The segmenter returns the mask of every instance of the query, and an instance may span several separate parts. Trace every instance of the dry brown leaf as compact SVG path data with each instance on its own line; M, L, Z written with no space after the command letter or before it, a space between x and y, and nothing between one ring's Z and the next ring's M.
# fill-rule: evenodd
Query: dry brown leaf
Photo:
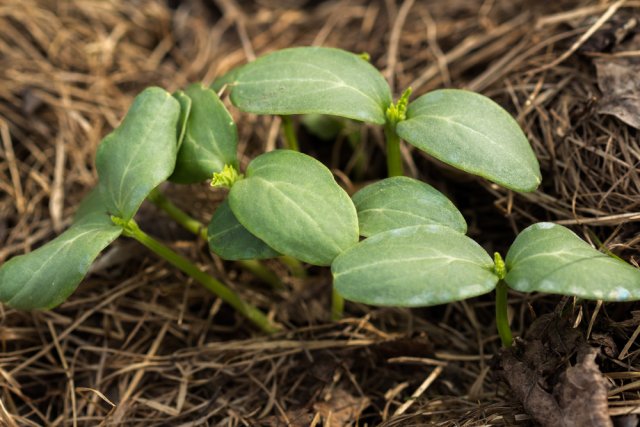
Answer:
M638 77L640 73L640 56L607 56L594 60L597 72L598 85L603 94L598 107L598 113L613 115L630 126L640 130L640 81ZM621 52L628 51L640 51L640 35L636 35L632 40L620 46Z
M314 409L319 412L324 421L324 427L345 427L351 424L358 419L363 410L369 405L370 401L368 397L356 397L347 392L342 389L335 389L329 401L316 403L314 405Z

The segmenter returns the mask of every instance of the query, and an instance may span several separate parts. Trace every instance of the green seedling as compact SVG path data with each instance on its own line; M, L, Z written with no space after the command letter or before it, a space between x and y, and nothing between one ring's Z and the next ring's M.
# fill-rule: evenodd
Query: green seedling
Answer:
M511 346L511 335L507 318L507 287L523 292L542 292L574 296L585 299L612 301L640 300L640 271L624 262L597 251L565 227L550 223L534 224L520 233L509 250L504 262L499 254L492 259L481 246L463 234L464 229L452 210L444 217L436 210L433 214L416 215L415 207L408 196L415 191L416 183L396 181L396 199L390 202L388 197L367 196L378 193L376 187L388 187L383 181L354 195L362 230L366 230L369 237L341 254L332 263L335 289L346 299L374 305L416 307L429 306L457 301L484 294L496 289L496 321L503 345ZM424 201L431 197L436 204L441 196L424 192ZM371 209L380 209L381 217L370 215Z
M350 198L323 164L304 154L289 150L277 150L257 156L242 174L237 167L237 130L227 110L212 90L197 84L171 95L159 88L148 88L137 97L120 126L104 139L95 158L100 183L80 205L73 225L56 239L28 254L11 259L0 267L0 301L18 309L47 309L62 303L77 287L99 253L121 235L134 239L206 287L266 332L276 330L263 312L241 300L229 287L205 273L195 265L142 231L133 218L145 199L152 201L187 229L207 240L212 251L225 259L236 260L277 287L279 283L256 260L279 257L297 270L302 270L298 260L317 266L331 266L334 277L333 318L341 316L343 298L376 305L427 306L462 300L496 290L496 324L505 347L512 343L507 314L507 287L523 292L537 291L610 301L640 300L640 270L596 250L566 228L546 222L530 226L517 237L504 259L497 253L492 259L481 246L465 235L467 227L462 215L444 195L425 183L396 175L364 188ZM296 144L290 114L324 114L383 125L387 136L389 174L401 175L400 138L443 161L517 191L532 191L540 183L539 165L517 123L494 102L478 94L457 90L436 90L409 103L409 90L394 104L387 84L378 71L360 56L333 48L294 48L270 54L225 76L220 83L230 86L232 103L249 112L282 115L289 141ZM162 182L195 183L211 177L213 186L228 188L228 197L215 212L207 227L184 214L156 189Z
M212 250L229 259L242 259L250 257L267 257L284 254L314 265L329 266L334 258L358 242L358 220L355 206L345 191L337 184L329 170L321 163L306 154L288 150L277 150L257 156L249 165L243 177L230 167L226 174L215 175L211 185L230 188L227 204L223 203L215 214L209 226L209 240ZM237 245L236 238L242 239L242 245Z
M286 116L298 114L321 114L337 116L384 126L387 139L387 162L390 177L403 174L400 146L400 138L443 162L516 191L534 191L541 181L539 165L524 134L513 118L503 109L489 98L469 91L450 89L436 90L409 102L410 90L405 91L397 102L393 103L390 89L382 75L364 57L338 49L318 47L298 47L274 52L230 72L213 85L217 88L227 87L233 104L243 111L259 114L274 114Z
M235 163L235 154L229 154L236 144L234 125L226 117L218 122L227 132L198 144L212 142L202 155L193 154L200 149L194 147L194 135L204 134L196 138L204 140L209 131L207 123L192 122L192 117L210 117L226 112L210 89L193 85L184 93L180 92L173 96L159 88L147 88L135 100L120 126L105 138L99 146L96 158L99 183L80 206L73 225L57 238L28 254L15 257L0 267L0 300L10 306L25 310L51 308L63 302L77 287L100 252L120 235L135 239L152 251L199 282L265 331L272 332L275 328L261 311L245 302L227 286L203 272L189 261L143 232L133 219L140 206L158 185L172 176L188 181L197 179L203 168L221 167L228 162ZM197 116L204 110L203 116Z

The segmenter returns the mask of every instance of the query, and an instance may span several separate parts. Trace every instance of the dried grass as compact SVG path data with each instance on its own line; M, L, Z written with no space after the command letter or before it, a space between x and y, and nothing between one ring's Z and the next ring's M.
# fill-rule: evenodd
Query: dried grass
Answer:
M316 5L305 1L237 3L233 0L185 1L174 11L159 1L13 1L0 5L0 261L35 248L64 227L81 197L96 181L93 158L98 141L116 125L136 92L152 83L173 90L195 80L210 82L215 76L266 51L293 45L321 44L370 53L374 64L384 71L398 92L411 84L417 94L442 86L463 86L491 95L516 114L541 161L545 180L539 192L520 196L463 175L414 153L405 153L411 172L445 190L462 204L474 234L488 247L503 248L517 230L535 220L553 220L581 226L586 237L598 240L633 263L640 259L640 197L638 131L594 111L599 93L590 59L569 53L611 6L603 3L510 1L331 1ZM330 279L326 271L315 270L305 285L286 275L286 270L274 263L289 284L283 293L267 289L231 264L210 258L202 244L168 224L163 216L147 207L140 220L152 231L185 252L213 274L226 278L248 299L275 314L290 329L271 339L262 338L225 306L133 244L121 241L103 263L65 305L48 313L24 313L4 308L0 315L0 423L7 425L320 425L343 425L340 417L349 414L360 425L508 425L528 423L528 418L491 377L488 360L499 348L492 322L492 302L484 298L426 310L377 309L349 304L349 317L339 324L325 324ZM612 415L638 414L640 318L632 305L583 305L573 307L577 325L590 330L591 341L604 349L599 364L611 382L610 411ZM278 119L238 115L242 153L250 154L278 145ZM511 295L515 327L520 334L537 314L554 310L556 297ZM168 189L177 202L205 220L215 200L203 186L189 186L188 191ZM368 128L363 145L372 156L370 178L383 171L379 132ZM317 146L304 147L338 166L346 163L337 151ZM639 2L627 1L622 10L638 14Z

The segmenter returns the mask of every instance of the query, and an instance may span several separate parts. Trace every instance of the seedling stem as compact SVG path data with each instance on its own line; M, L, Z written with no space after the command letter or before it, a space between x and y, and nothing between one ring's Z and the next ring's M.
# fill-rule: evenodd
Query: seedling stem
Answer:
M494 255L494 262L495 266L494 270L495 274L500 278L496 288L496 323L498 332L502 342L503 347L507 348L511 347L513 338L510 328L508 316L508 286L504 280L506 273L506 269L505 264L500 254L496 252Z
M288 150L289 149L298 152L300 151L298 141L295 132L291 116L285 115L281 116L282 122L283 130Z
M385 114L386 116L385 134L387 150L387 157L388 177L404 175L402 159L400 148L400 138L396 132L396 125L400 122L406 120L406 114L409 98L413 89L409 88L405 90L396 104L391 104L387 109Z
M344 307L344 299L337 291L333 286L332 291L331 319L333 321L337 321L341 319L343 315Z
M247 318L264 332L271 333L277 332L279 329L273 325L264 313L254 306L245 302L235 292L219 281L200 270L196 265L145 233L140 229L134 220L125 221L117 217L112 217L112 221L117 225L123 226L124 230L123 235L134 239L165 260L197 281L214 294L230 305Z

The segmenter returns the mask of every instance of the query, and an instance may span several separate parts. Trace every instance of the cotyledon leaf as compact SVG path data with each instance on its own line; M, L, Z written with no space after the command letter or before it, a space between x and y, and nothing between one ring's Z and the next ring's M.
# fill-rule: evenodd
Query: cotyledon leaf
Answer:
M136 97L122 123L100 143L96 156L96 165L99 177L99 189L108 212L125 220L131 219L151 190L164 181L171 175L175 166L177 150L177 128L181 110L179 102L167 92L159 88L148 88Z
M278 257L280 254L271 248L265 243L249 232L236 218L229 206L228 200L225 200L215 211L208 227L208 240L210 249L223 259L228 260L263 259Z
M186 132L187 126L187 122L190 114L192 101L186 94L184 91L178 90L172 95L180 104L180 115L178 123L177 132L177 144L179 148L183 141Z
M337 257L331 266L335 289L346 299L373 305L414 307L435 305L464 299L487 293L494 289L499 278L493 273L494 262L483 248L470 238L448 227L439 225L424 225L396 229L380 233L368 238L349 249Z
M367 186L355 193L352 198L357 210L361 235L366 237L393 229L417 225L439 224L444 225L464 234L467 228L466 223L462 215L451 201L436 189L425 183L411 178L398 176L382 180Z
M105 205L98 187L95 187L84 197L76 211L73 220L74 223L77 223L81 221L86 217L98 213L102 213L103 215L107 215L107 209Z
M178 153L174 172L169 180L180 183L194 183L203 181L211 177L212 173L221 171L225 164L237 165L237 129L232 117L214 91L200 84L193 84L188 87L185 93L191 100L191 109L187 122L185 137Z
M21 310L42 309L49 309L65 301L76 288L88 271L92 263L101 251L122 233L122 228L114 225L106 214L93 212L85 214L72 226L58 237L30 253L12 258L0 267L0 300L10 306Z
M251 162L246 171L246 177L232 185L229 195L230 206L237 219L254 235L278 252L315 265L330 265L335 257L358 241L358 226L356 210L349 196L336 182L331 173L322 163L307 155L289 150L277 150L260 155Z
M473 174L478 175L512 190L523 192L534 191L542 181L538 162L525 135L511 115L489 98L470 91L450 89L443 89L427 93L409 104L406 120L399 122L396 129L398 135L406 141L445 163Z
M235 75L235 80L229 83L232 103L244 111L260 114L279 114L283 115L319 113L350 118L356 120L381 124L385 124L385 112L392 100L389 86L378 70L360 56L340 49L321 47L297 47L277 51L262 57L242 67Z
M243 67L248 64L243 64L245 65L238 66L232 69L223 75L215 79L213 83L209 87L217 93L219 93L223 89L225 89L236 80Z
M522 292L541 292L574 296L586 299L598 299L608 301L640 300L640 270L620 260L600 252L592 247L567 228L560 225L545 222L532 225L521 232L517 237L507 253L506 262L507 274L505 280L510 287Z

